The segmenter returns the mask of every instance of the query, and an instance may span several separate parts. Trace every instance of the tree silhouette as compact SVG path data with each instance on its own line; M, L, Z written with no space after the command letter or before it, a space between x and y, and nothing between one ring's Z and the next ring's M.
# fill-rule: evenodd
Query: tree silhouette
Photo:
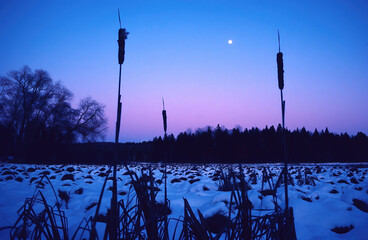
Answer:
M73 109L70 102L73 96L72 93L58 82L54 83L48 73L43 70L36 70L33 72L28 66L24 66L20 71L12 71L6 76L0 78L0 126L1 136L0 141L5 144L0 147L0 154L4 155L15 154L24 158L29 158L41 154L47 155L54 151L57 144L74 142L80 139L84 141L93 141L103 136L106 129L106 120L104 116L104 106L97 102L91 98L82 99L78 109Z
M224 128L219 125L215 128L208 127L196 130L194 134L190 132L183 132L179 134L175 140L171 140L173 155L172 161L179 162L210 163L210 162L225 163L235 162L254 163L274 163L283 161L282 135L282 129L280 123L276 130L273 125L262 130L256 128L241 130L237 128L230 130ZM356 135L351 137L345 133L341 135L330 133L328 128L319 132L316 130L312 133L303 128L292 131L286 129L285 132L288 149L288 161L295 162L361 162L368 160L368 139L366 135L360 132ZM160 161L164 142L161 138L154 138L152 142L152 148L156 161ZM150 156L150 151L147 147L147 155Z

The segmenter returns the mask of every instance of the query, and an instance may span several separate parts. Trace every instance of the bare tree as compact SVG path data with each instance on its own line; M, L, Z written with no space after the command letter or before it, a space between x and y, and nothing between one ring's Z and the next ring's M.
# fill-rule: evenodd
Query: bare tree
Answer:
M53 95L53 90L54 86L51 79L46 71L41 70L37 70L33 73L29 67L25 66L19 71L11 71L8 76L7 80L8 84L5 89L5 94L4 103L7 107L5 113L7 124L14 128L17 134L18 144L23 145L24 138L26 130L29 124L34 121L37 114L35 113L42 111L47 106L49 99L51 99Z
M70 102L73 98L73 94L67 89L58 82L55 85L53 97L49 102L46 108L40 116L43 120L47 127L52 133L56 142L66 142L64 143L73 142L76 140L75 134L69 134L70 130L73 128L75 120L77 115L77 110L73 109Z
M80 104L78 109L73 109L71 105L73 94L58 82L54 83L48 73L43 70L37 70L33 72L28 66L24 66L20 71L11 71L6 77L0 77L0 125L10 128L14 133L13 142L20 147L25 145L25 138L29 141L35 141L38 139L48 139L48 141L69 143L79 140L88 141L94 141L103 136L106 129L106 120L104 116L104 106L96 101L89 97L81 100Z
M105 106L92 99L90 96L81 100L79 106L77 110L77 116L78 114L77 120L71 132L75 131L79 136L84 141L90 142L95 140L100 137L104 137L104 133L107 128L107 121L104 115L104 110Z

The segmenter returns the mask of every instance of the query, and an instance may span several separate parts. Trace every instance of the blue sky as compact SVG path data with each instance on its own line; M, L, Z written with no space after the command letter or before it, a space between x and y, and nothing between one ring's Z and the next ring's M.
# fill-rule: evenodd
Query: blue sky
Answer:
M220 124L228 128L239 126L246 128L277 125L281 120L279 91L277 87L276 54L278 50L277 29L281 35L281 49L284 54L286 114L286 126L290 129L305 127L309 130L329 128L333 132L355 134L359 131L368 132L368 28L368 3L364 1L198 1L0 1L0 75L6 75L10 70L19 69L24 65L48 71L55 81L60 81L74 93L74 105L80 98L90 96L105 104L109 127L106 140L113 141L116 116L116 103L118 72L117 47L118 20L116 8L120 8L123 25L130 33L126 42L126 59L123 66L122 81L123 108L120 140L124 142L149 140L163 134L161 114L163 96L168 116L168 132L176 134L182 131ZM231 38L234 44L226 43Z

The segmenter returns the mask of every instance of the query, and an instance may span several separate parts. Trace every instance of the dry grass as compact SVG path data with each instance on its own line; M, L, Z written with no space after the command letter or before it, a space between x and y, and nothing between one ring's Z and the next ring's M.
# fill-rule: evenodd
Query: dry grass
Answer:
M17 212L19 216L11 230L10 235L10 239L24 239L28 238L33 239L69 239L68 230L67 219L64 212L60 210L60 204L58 200L54 189L49 179L45 173L41 178L32 197L26 199L24 204ZM52 206L48 204L42 192L39 190L45 178L50 185L54 193L56 201L55 205Z

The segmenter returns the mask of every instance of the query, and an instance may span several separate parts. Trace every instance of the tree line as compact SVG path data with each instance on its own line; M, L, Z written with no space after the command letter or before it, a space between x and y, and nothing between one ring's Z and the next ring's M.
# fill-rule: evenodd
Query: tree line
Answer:
M82 99L77 108L73 108L71 102L73 94L59 82L54 82L45 70L32 70L26 66L18 71L12 71L6 76L0 78L0 159L9 156L15 156L17 162L52 163L81 163L106 164L111 163L116 149L121 162L178 162L207 163L232 163L236 162L251 163L272 163L284 161L281 125L268 127L263 129L253 128L243 130L236 128L230 130L223 127L207 127L193 131L181 132L176 138L172 134L165 137L155 137L152 141L120 144L116 147L111 143L92 143L98 140L102 139L107 128L103 105L89 97ZM285 130L286 149L287 161L292 162L368 162L368 138L362 131L350 137L347 133L339 134L332 133L327 129L320 131L309 132L304 128L293 130Z
M71 103L73 96L72 92L65 87L59 82L54 82L46 71L42 70L37 70L33 71L27 66L24 67L18 71L11 71L5 76L0 77L0 156L14 156L24 161L45 160L52 160L58 152L62 152L66 145L81 141L88 142L97 140L104 136L106 129L106 119L104 115L104 106L90 97L81 99L77 108L73 108Z
M208 127L202 129L198 129L194 132L182 132L175 138L171 135L163 139L161 137L153 139L152 144L152 153L147 152L147 157L154 161L162 161L162 159L175 162L220 163L238 162L251 163L275 163L284 161L284 155L282 142L282 128L280 124L275 128L274 126L266 127L262 130L256 128L241 130L238 127L231 130L218 126L216 128ZM351 136L346 133L339 134L331 133L327 128L319 133L316 129L313 133L308 131L304 128L291 131L285 128L286 151L287 161L296 163L301 162L305 163L314 162L368 162L368 138L364 133L360 132L353 136Z
M281 124L276 127L272 126L261 129L255 128L242 130L238 128L229 130L219 126L215 128L209 127L181 133L175 137L171 134L166 137L156 137L151 141L136 143L120 143L116 149L114 143L97 143L69 144L59 156L59 163L107 164L112 163L114 152L117 148L120 163L129 162L210 163L278 163L284 161ZM285 133L287 156L287 161L293 163L313 163L318 162L322 163L337 162L368 162L368 138L365 134L360 132L353 136L346 134L334 134L327 129L320 131L310 132L303 128L291 131L286 128Z

